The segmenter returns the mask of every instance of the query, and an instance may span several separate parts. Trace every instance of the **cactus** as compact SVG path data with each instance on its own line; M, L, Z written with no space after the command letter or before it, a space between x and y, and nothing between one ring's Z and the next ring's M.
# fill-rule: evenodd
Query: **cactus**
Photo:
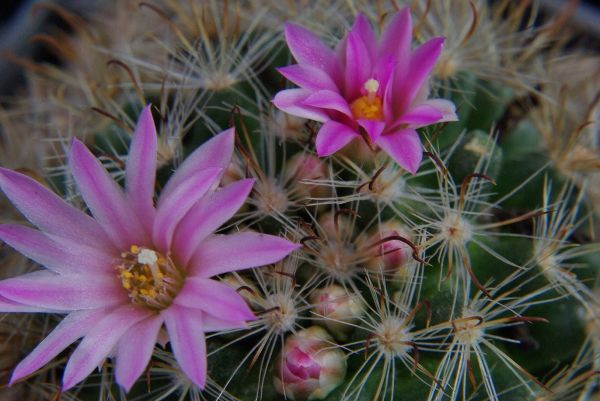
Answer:
M0 296L3 399L100 401L109 400L420 400L424 401L511 400L595 400L600 392L600 248L598 224L600 165L598 128L600 71L597 57L565 45L564 30L574 9L567 8L554 17L538 14L538 2L309 0L296 1L130 0L104 3L87 15L78 15L53 3L37 5L62 19L70 31L37 36L55 52L60 64L38 63L9 54L27 73L27 86L1 111L0 162L2 265Z

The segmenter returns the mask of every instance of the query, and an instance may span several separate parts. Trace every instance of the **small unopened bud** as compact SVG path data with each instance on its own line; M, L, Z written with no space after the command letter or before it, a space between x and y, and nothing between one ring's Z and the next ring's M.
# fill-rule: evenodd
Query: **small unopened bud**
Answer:
M279 137L285 140L293 141L302 139L304 135L303 131L306 120L302 118L298 117L276 110L274 112L272 124L272 132Z
M277 374L274 379L275 388L288 399L295 401L323 399L343 381L346 373L346 358L341 349L332 348L332 339L322 327L312 326L297 333L287 338L282 353L278 359Z
M311 302L314 306L314 310L316 314L324 318L322 324L339 339L345 340L348 332L354 329L352 325L358 323L361 317L365 312L365 306L360 297L356 295L350 294L343 287L333 284L316 290L311 297Z
M245 178L244 168L240 164L237 160L232 160L230 164L224 169L223 176L221 180L221 185L225 186L226 185L237 181Z
M301 182L304 180L315 180L327 177L327 166L322 160L315 156L301 152L295 155L287 162L286 171L286 180L293 186L308 196L321 198L325 197L329 194L330 190L327 186Z
M401 224L395 221L388 221L381 224L369 239L369 243L373 244L379 242L381 243L374 248L374 257L369 260L366 267L375 272L383 271L384 273L394 272L405 266L410 259L412 254L412 249L408 244L397 239L393 239L393 237L400 237L413 241L407 229Z
M341 154L346 156L355 162L355 163L360 164L367 166L372 166L376 158L376 154L367 144L363 138L355 138L346 146L340 150Z
M336 219L335 212L328 212L321 215L318 220L319 227L329 239L343 238L349 238L353 237L354 229L352 222L351 217L345 214L339 214ZM337 227L335 226L337 221Z

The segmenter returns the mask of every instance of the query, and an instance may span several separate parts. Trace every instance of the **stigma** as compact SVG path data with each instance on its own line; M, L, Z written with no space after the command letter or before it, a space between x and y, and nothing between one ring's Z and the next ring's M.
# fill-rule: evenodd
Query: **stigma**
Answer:
M120 258L115 261L113 266L118 273L118 277L122 286L127 292L132 303L155 310L162 310L169 306L181 288L184 280L184 275L175 265L171 259L152 249L132 245L128 251L121 253Z
M370 77L363 85L362 92L364 95L358 98L351 103L350 108L355 119L379 120L383 120L383 111L381 98L377 95L380 85L378 81Z

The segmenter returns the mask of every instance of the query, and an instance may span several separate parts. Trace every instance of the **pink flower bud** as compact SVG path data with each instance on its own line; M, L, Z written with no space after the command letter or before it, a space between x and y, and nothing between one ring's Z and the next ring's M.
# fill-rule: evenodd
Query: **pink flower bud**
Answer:
M385 272L391 272L396 271L403 267L410 259L412 254L412 248L407 244L392 237L402 237L412 242L411 236L406 228L401 224L395 221L388 221L381 224L376 232L374 232L369 240L370 244L382 241L388 239L376 247L374 252L374 256L367 265L370 270L377 272L381 270Z
M290 141L299 140L305 135L303 131L306 119L294 116L274 109L273 119L271 124L272 132L282 139Z
M335 221L336 221L334 212L326 212L319 217L318 222L321 230L326 236L328 238L333 240L337 238L338 234L342 238L353 238L354 229L352 221L350 216L344 215L339 215L337 219L337 229Z
M278 364L277 368L278 374L274 379L275 388L289 400L308 400L323 399L343 381L346 373L346 361L344 353L340 349L332 348L332 339L322 327L312 326L297 333L287 338L282 354L278 359Z
M344 340L347 333L353 329L352 324L357 323L365 311L365 307L360 297L356 295L349 294L347 290L338 285L333 284L326 287L318 289L312 294L311 299L316 314L325 318L322 323L325 327L339 339Z
M322 160L315 156L301 152L295 155L287 162L286 171L286 178L290 183L308 196L315 197L325 197L329 194L330 189L323 185L319 185L302 182L304 180L313 180L327 178L327 166Z

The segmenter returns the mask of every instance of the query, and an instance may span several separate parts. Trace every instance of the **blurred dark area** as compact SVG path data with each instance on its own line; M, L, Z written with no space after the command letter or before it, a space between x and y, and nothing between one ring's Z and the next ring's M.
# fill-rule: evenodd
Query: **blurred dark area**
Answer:
M0 0L0 103L15 92L24 82L23 67L14 63L9 55L14 55L31 60L55 63L59 62L45 46L30 39L36 34L44 33L51 34L59 29L68 32L69 28L61 19L39 4L47 4L51 0ZM570 46L589 49L596 52L600 50L600 1L596 0L580 1L568 26L569 32L574 38ZM51 2L84 17L103 5L117 0L55 0ZM571 0L539 0L540 9L543 16L551 16L558 13L574 1ZM442 1L458 1L456 0L438 0ZM491 2L499 0L488 0Z

